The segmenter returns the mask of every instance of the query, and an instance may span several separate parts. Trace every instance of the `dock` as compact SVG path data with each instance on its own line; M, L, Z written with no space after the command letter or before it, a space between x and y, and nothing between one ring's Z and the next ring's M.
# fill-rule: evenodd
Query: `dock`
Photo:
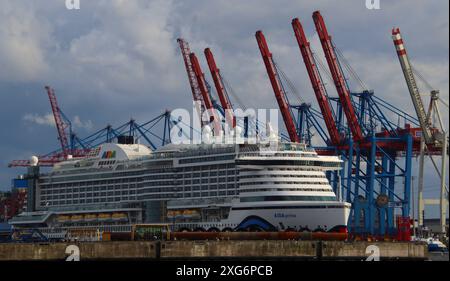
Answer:
M160 260L183 259L235 259L250 259L254 258L265 259L331 260L428 260L429 256L426 244L407 242L375 242L357 241L353 242L337 241L309 241L287 240L274 240L252 241L248 240L236 241L110 241L106 242L50 243L10 243L0 244L0 261L25 261L36 260L63 261L68 259L72 255L76 255L80 261L99 260Z

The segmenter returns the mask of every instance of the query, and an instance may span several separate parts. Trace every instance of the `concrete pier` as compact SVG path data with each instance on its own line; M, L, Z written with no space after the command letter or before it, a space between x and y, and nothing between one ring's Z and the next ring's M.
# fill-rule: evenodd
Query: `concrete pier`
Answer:
M316 255L316 243L313 241L295 241L275 240L255 241L170 241L161 243L161 258L176 258L180 257L185 258L194 257L198 258L205 257L297 257L314 258Z
M368 242L362 241L347 243L336 241L323 242L322 253L322 258L351 258L368 257L374 251L379 251L380 259L426 259L428 254L428 247L424 244L420 244L401 242ZM373 250L372 245L377 247L377 250Z
M79 251L80 260L102 260L151 259L198 258L279 258L325 259L365 259L370 255L379 253L380 259L407 259L426 260L428 256L427 245L421 244L398 242L366 242L316 241L276 240L253 241L244 241L120 241L98 242L61 243L38 244L22 243L0 244L0 261L11 260L66 260L70 253L69 246L74 244Z
M66 252L70 245L76 245L79 250L80 260L98 260L121 259L149 259L157 257L157 242L137 241L121 241L119 242L91 242L69 243L52 243L44 244L38 243L34 244L28 243L20 243L0 244L0 261L9 260L65 260L69 256Z

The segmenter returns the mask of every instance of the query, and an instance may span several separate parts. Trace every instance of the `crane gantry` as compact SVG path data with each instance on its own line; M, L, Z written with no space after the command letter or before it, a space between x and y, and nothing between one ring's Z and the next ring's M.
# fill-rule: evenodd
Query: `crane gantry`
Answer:
M439 108L437 103L439 99L439 91L435 90L431 90L431 97L427 113L422 100L421 93L415 78L414 71L409 59L399 28L392 28L392 38L402 70L415 111L420 124L421 132L419 163L418 192L418 223L421 228L424 224L423 220L424 216L425 204L427 203L440 205L440 218L441 232L445 233L446 216L446 212L448 204L448 188L445 181L446 177L447 148L448 144L446 128L444 126ZM423 195L424 189L424 180L425 154L428 154L430 150L441 150L441 156L442 158L440 170L438 169L436 164L430 154L430 158L440 178L440 200L424 199ZM440 129L436 128L431 121L432 114L436 114L438 117Z

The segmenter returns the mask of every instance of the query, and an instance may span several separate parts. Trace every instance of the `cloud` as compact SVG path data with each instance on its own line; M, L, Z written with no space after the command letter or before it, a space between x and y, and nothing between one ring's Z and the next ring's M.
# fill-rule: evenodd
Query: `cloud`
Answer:
M27 113L29 114L27 114L23 116L23 120L39 125L45 125L55 127L55 121L52 113L48 113L44 115L42 115Z
M370 59L375 56L385 60L395 60L392 44L389 33L394 18L408 37L413 57L424 56L430 65L438 62L432 57L442 53L448 59L448 46L442 44L438 45L436 40L418 40L418 38L437 38L448 45L448 14L437 1L427 4L404 1L397 4L384 3L380 11L370 11L365 8L364 1L354 0L337 5L324 1L300 4L292 1L234 1L227 0L186 2L157 0L153 1L137 0L133 1L84 1L80 11L69 11L63 6L50 1L32 5L26 9L23 1L6 1L2 11L4 18L0 19L0 60L4 66L0 72L0 80L50 83L56 90L65 112L68 105L87 112L99 104L103 105L102 114L109 123L113 117L123 120L132 116L143 116L150 112L157 112L163 108L190 107L190 90L176 41L179 36L186 38L199 57L207 78L211 81L202 53L205 47L211 47L222 71L238 95L253 107L272 107L276 105L254 36L256 29L263 29L275 58L280 66L294 83L300 95L308 101L315 102L290 24L291 18L299 16L315 50L321 54L311 17L312 10L321 9L334 40L346 56L351 56L351 63L363 68L382 69ZM428 26L420 25L399 11L405 5L409 7L409 13L421 18L429 17ZM373 84L376 91L392 81L391 76L386 75L382 83ZM420 36L414 37L409 33L413 26ZM25 49L11 47L8 42L14 42ZM353 11L350 16L343 17L341 11ZM448 88L445 78L442 85ZM448 96L444 88L442 96ZM328 87L330 92L334 92L333 87ZM419 46L418 52L412 47Z
M102 16L97 18L97 23L92 29L78 37L71 40L67 51L63 54L67 63L76 66L69 69L73 75L68 82L71 84L78 83L88 86L82 88L91 91L95 91L97 96L104 98L120 100L129 103L131 97L140 97L153 94L152 92L163 92L172 97L181 84L179 77L181 67L179 59L176 55L177 45L173 34L168 23L172 9L172 1L116 1L102 1L85 9L93 9L102 11ZM151 92L143 90L151 88ZM90 79L95 74L95 80ZM61 79L67 80L67 75Z
M51 26L47 21L37 17L34 4L28 5L21 1L14 1L4 0L1 2L0 17L0 65L3 65L0 69L0 81L16 81L20 82L35 81L43 77L49 69L45 56L46 51L45 48L48 47L51 41L51 34L52 30Z
M93 122L90 120L88 120L84 122L81 121L80 117L76 115L77 116L74 116L72 123L73 124L75 128L81 128L89 131L90 130L94 127Z
M48 113L43 115L28 113L23 116L23 120L34 124L55 127L55 122L54 117L52 113ZM83 121L82 121L78 115L75 115L72 121L73 129L78 129L76 128L87 130L85 131L90 131L94 126L93 122L91 120Z

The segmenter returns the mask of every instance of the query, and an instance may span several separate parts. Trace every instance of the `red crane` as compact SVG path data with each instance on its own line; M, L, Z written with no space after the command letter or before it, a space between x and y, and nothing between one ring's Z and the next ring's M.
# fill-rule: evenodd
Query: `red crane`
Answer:
M63 120L61 110L57 103L56 96L54 90L49 86L45 86L50 102L58 134L58 139L61 145L61 152L56 152L46 155L38 156L39 162L39 166L53 166L53 164L60 162L66 159L69 154L75 157L82 157L86 155L90 150L89 148L71 149L67 137L66 130L69 124ZM8 165L8 167L26 167L30 166L30 160L12 160Z
M214 56L209 47L204 50L204 51L207 62L214 82L215 87L221 103L223 109L225 113L225 117L228 124L230 124L233 129L236 125L236 120L232 112L233 108L229 99L220 74L220 71L215 62Z
M313 14L313 18L327 62L330 69L339 98L342 107L346 116L347 121L354 140L358 142L363 139L363 134L354 109L352 104L350 95L347 87L344 80L344 77L338 64L337 58L331 41L331 37L328 33L326 26L322 17L319 11L315 11Z
M297 134L296 128L289 106L286 96L273 61L272 55L269 49L266 41L262 31L257 31L255 35L257 40L262 57L275 95L277 101L282 114L283 119L289 135L291 142L300 142L299 136Z
M198 60L195 54L191 53L189 56L193 71L195 75L203 100L204 104L210 115L210 118L213 123L214 128L214 132L216 136L220 134L221 129L218 117L215 109L211 100L208 88L206 82L205 78Z
M310 46L310 44L307 39L302 26L298 18L292 19L292 25L307 71L322 114L333 145L339 145L341 142L341 137L337 129L335 121L333 117L332 111L329 104L324 86L321 81L320 74L315 62Z
M190 59L190 54L191 54L188 42L181 38L178 38L177 41L179 44L183 58L189 81L193 97L194 102L197 102L201 108L197 108L198 111L200 116L200 119L206 105L204 103L201 91Z
M45 86L50 102L58 134L58 138L60 142L62 150L63 157L66 158L70 154L70 150L68 141L67 136L65 130L66 129L68 125L63 121L61 114L60 109L57 103L56 97L54 91L55 90L48 86Z

